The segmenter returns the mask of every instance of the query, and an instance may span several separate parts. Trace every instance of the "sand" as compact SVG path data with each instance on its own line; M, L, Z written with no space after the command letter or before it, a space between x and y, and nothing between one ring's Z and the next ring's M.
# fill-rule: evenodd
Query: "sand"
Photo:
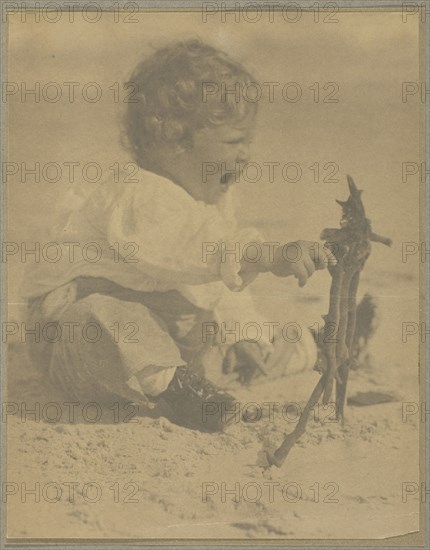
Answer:
M378 310L377 331L370 345L372 362L351 373L349 396L367 392L381 392L392 397L390 402L363 406L348 406L345 425L331 421L331 411L319 408L310 420L308 429L281 468L267 467L264 450L278 447L286 433L294 428L298 407L303 407L319 375L313 371L301 372L278 380L236 390L243 411L247 403L256 402L262 412L268 412L264 402L279 402L270 419L266 414L257 422L236 421L224 434L206 434L177 426L162 416L151 418L132 410L105 410L101 419L93 423L88 421L95 410L76 408L74 423L63 401L37 375L27 357L24 343L10 346L8 376L9 388L8 401L16 404L18 411L3 418L7 429L7 490L7 533L10 538L42 538L183 539L199 538L245 539L386 538L419 531L419 449L420 413L404 415L406 403L418 403L418 336L402 343L401 322L415 319L417 309L416 280L382 277L372 286L365 278L362 286L377 296ZM307 309L309 321L326 308L326 300L316 293L312 299L309 294L288 298L300 310ZM264 302L266 310L279 311L279 293L283 287L278 284L264 295L258 285L255 291L257 302ZM29 409L34 401L40 402L40 416L22 420L23 402ZM42 408L51 401L61 404L60 421L47 422L46 415L55 416L55 409ZM127 413L132 413L128 422L123 422ZM36 495L24 492L36 488ZM290 404L286 417L285 404ZM248 408L248 420L253 410Z

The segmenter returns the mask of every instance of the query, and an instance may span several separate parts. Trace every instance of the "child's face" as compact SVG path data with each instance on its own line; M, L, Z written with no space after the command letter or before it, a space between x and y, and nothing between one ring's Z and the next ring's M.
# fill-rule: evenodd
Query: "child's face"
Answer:
M254 116L236 124L205 128L194 133L194 144L192 149L182 151L176 158L172 166L175 180L183 187L197 200L201 200L208 204L216 204L230 187L239 180L241 171L250 158L249 153L250 145L254 133L255 121Z

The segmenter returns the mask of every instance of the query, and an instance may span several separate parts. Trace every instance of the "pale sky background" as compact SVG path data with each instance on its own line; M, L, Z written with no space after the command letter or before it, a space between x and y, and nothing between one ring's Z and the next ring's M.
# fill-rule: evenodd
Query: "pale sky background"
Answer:
M18 96L8 100L9 131L8 136L8 160L12 162L97 162L106 168L116 161L123 162L129 160L119 142L120 103L113 103L109 85L125 81L136 63L158 46L179 38L199 37L224 50L245 64L259 81L298 82L303 90L303 98L297 103L286 103L278 92L274 104L261 100L256 138L253 146L254 160L262 162L299 162L303 169L303 178L295 184L282 181L241 184L236 191L242 218L260 224L268 238L288 242L299 238L316 240L322 227L338 225L340 210L333 199L347 197L346 174L351 174L360 188L365 189L364 200L375 231L394 238L393 249L378 248L378 260L367 269L416 271L419 264L401 264L401 241L419 241L419 176L402 183L402 161L420 162L420 110L423 106L416 95L406 103L401 102L402 81L419 81L418 44L418 16L403 23L399 12L339 13L337 24L314 23L312 15L306 14L295 24L285 22L280 14L270 24L264 16L259 23L221 23L219 17L213 17L204 25L199 12L176 14L138 14L139 23L114 24L112 15L104 14L100 22L90 24L78 18L70 24L65 17L56 24L20 22L19 16L10 18L8 80L33 87L35 82L99 82L104 94L100 102L93 104L78 100L70 105L66 98L55 104L30 101L20 103ZM32 183L11 182L8 189L8 240L46 241L45 232L53 222L58 206L70 188L68 183ZM335 81L339 84L338 104L314 103L310 85ZM338 183L313 183L313 174L307 167L315 163L336 162L339 166Z

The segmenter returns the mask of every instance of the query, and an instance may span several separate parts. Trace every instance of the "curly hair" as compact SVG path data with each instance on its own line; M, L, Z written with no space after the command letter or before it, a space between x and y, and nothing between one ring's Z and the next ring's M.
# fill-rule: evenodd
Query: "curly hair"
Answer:
M128 82L136 91L133 101L128 103L123 121L126 144L137 164L144 167L150 150L155 151L162 145L179 145L191 149L195 131L209 126L235 122L244 118L256 110L256 104L248 101L238 100L237 96L230 91L221 95L210 94L204 95L204 85L212 85L215 89L234 90L238 86L255 82L248 71L240 64L232 60L223 52L196 39L173 43L156 51L137 65Z

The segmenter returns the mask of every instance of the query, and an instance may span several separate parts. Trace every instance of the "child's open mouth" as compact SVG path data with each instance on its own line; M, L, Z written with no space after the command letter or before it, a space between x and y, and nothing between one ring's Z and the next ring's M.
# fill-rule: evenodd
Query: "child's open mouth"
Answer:
M227 172L222 175L220 179L220 185L221 183L224 187L225 185L225 190L232 184L236 182L236 180L238 180L240 176L240 172Z

